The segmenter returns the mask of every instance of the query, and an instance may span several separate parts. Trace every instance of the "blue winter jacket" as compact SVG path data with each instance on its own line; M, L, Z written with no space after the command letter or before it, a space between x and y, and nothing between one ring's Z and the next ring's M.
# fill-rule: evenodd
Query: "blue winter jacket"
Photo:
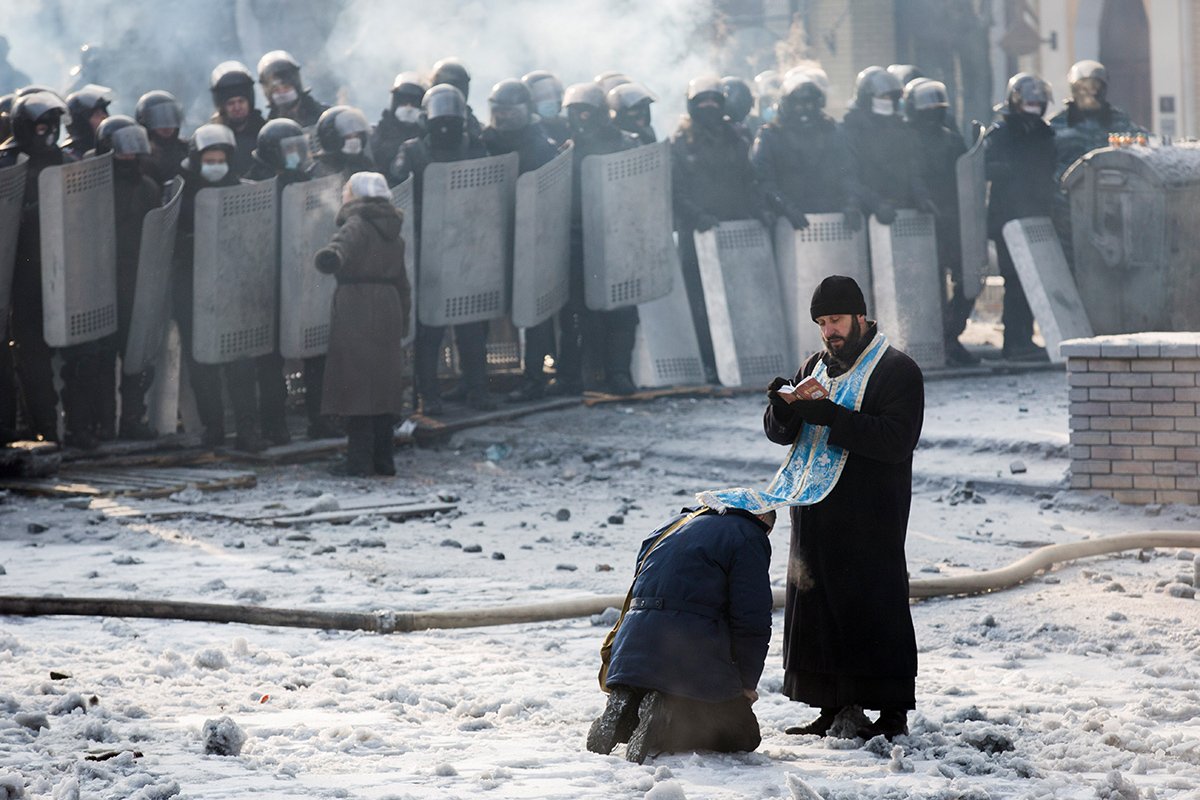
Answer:
M708 513L700 515L663 540L652 552L633 586L633 602L615 638L607 679L608 687L619 684L651 689L708 702L720 702L739 696L744 689L754 689L763 670L772 626L772 594L769 582L770 549L766 526L747 512L731 510L724 514ZM638 564L660 533L691 510L686 510L645 539L639 551Z

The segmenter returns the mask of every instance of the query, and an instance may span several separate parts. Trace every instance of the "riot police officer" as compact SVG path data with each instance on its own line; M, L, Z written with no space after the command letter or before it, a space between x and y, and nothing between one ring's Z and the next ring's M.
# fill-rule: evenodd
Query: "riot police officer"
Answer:
M99 126L109 115L108 109L113 99L112 89L94 84L88 84L69 94L66 99L67 107L70 120L66 126L70 137L62 147L74 160L81 160L90 151L94 149L96 144L96 131Z
M757 113L763 125L767 124L775 120L782 87L782 77L776 70L764 70L756 75L754 81Z
M762 194L749 159L748 145L742 134L725 113L726 101L721 80L713 76L692 79L687 88L687 114L671 139L673 200L683 275L706 376L711 383L716 381L716 366L693 232L710 230L720 222L756 218L768 224Z
M448 57L440 60L433 65L429 83L432 87L441 84L448 84L459 90L465 101L469 100L470 75L464 63L458 57ZM471 107L467 101L466 108L466 131L470 138L477 140L482 132L482 125L476 117Z
M781 89L782 95L777 104L777 118L761 127L751 152L751 160L770 209L789 220L794 229L802 229L809 225L805 214L843 212L847 227L858 229L863 221L850 193L851 178L849 156L840 126L824 111L827 95L819 75L811 72L801 72L792 75Z
M169 92L162 90L153 90L142 95L136 104L134 117L147 131L152 152L145 165L147 173L158 183L165 183L181 173L181 163L188 155L188 145L178 137L183 121L183 111L177 99Z
M305 128L315 125L321 115L328 107L315 100L304 86L301 76L299 63L288 51L276 50L263 55L257 65L259 81L268 100L269 110L268 119L287 118L295 121Z
M609 92L618 86L631 82L631 80L625 73L615 70L607 70L594 76L593 80L601 89L607 98Z
M961 251L961 237L958 207L957 160L967 151L962 138L951 126L948 118L949 98L945 85L940 82L918 77L905 87L904 106L906 121L912 128L918 148L919 167L937 210L935 227L938 262L943 279L939 285L950 288L942 293L943 326L946 358L951 365L969 365L978 363L978 357L968 351L957 339L965 327L974 303L964 295Z
M568 122L561 114L563 93L563 85L555 75L545 70L534 70L524 75L520 80L530 91L532 109L539 123L555 146L559 147L570 138L570 130Z
M319 118L316 129L318 143L320 147L314 177L322 177L333 174L340 174L345 181L355 172L364 171L375 172L375 164L371 157L368 145L369 123L361 110L347 105L337 105L326 110Z
M1073 247L1069 199L1061 184L1061 177L1071 165L1088 152L1107 145L1109 133L1145 133L1146 131L1134 122L1127 112L1111 104L1107 98L1107 69L1099 61L1083 60L1074 64L1067 73L1072 97L1065 101L1063 110L1053 116L1049 123L1055 134L1056 165L1054 178L1057 189L1054 199L1053 220L1069 264L1073 266Z
M376 163L391 185L397 185L390 169L404 141L421 137L421 103L427 87L419 72L401 72L395 77L391 91L391 100L389 108L384 110L370 137L370 150Z
M125 347L130 330L138 273L143 223L148 212L160 205L161 188L143 171L142 160L150 154L150 145L147 132L130 117L118 115L106 118L96 131L96 155L113 152L114 215L116 226L116 248L118 331L114 339L106 342L107 357L99 360L94 393L80 399L91 406L96 435L100 439L110 439L115 409L115 356ZM149 368L137 375L122 374L120 385L121 408L117 435L124 440L154 439L157 433L146 423L146 394L153 380L153 369ZM64 386L64 405L68 399Z
M617 85L609 91L606 98L611 116L615 125L622 130L634 136L640 144L651 144L658 140L651 121L651 106L657 99L656 95L640 83L630 81Z
M933 205L918 169L916 147L912 133L899 115L903 88L896 77L879 66L865 68L857 77L855 97L843 120L843 128L851 161L852 193L863 214L873 214L880 223L890 226L899 208L918 208L924 211L933 211Z
M20 155L28 156L25 191L18 233L10 303L9 340L12 344L16 375L20 381L24 415L32 436L50 441L58 441L58 395L55 389L52 362L53 350L44 342L43 325L39 193L38 177L45 168L63 164L66 156L57 144L62 119L67 111L64 101L52 92L35 91L19 96L14 103L10 115L12 130L10 138L0 144L0 168L17 165Z
M1043 118L1051 96L1049 85L1037 75L1019 72L1009 79L1000 119L989 128L984 138L986 175L991 184L988 205L988 235L996 244L1000 272L1004 280L1002 319L1004 328L1003 351L1004 358L1016 360L1045 360L1046 352L1032 342L1033 316L1002 233L1003 224L1014 219L1051 214L1055 189L1053 180L1056 156L1053 130Z
M748 82L736 76L726 76L720 79L725 99L725 112L730 121L741 136L746 140L748 147L752 145L758 130L762 124L761 119L756 115L751 115L756 99Z
M489 97L490 123L483 131L482 140L489 155L500 155L514 152L518 154L520 174L534 170L553 160L558 150L540 125L533 121L531 96L528 88L519 80L510 78L499 82L493 87ZM543 366L547 355L554 355L554 325L552 317L535 326L525 330L524 357L524 374L522 384L509 395L509 401L524 401L541 397L545 393L546 381Z
M470 136L468 129L468 112L465 97L459 89L449 84L438 84L426 92L423 101L423 115L425 119L425 135L404 143L396 160L395 176L400 183L410 175L416 176L414 198L418 270L421 264L422 178L426 166L435 162L451 162L486 157L487 153L480 139ZM488 393L486 348L488 324L483 321L452 326L462 373L461 390L466 403L475 409L486 410L496 407ZM440 354L446 327L423 325L418 318L415 347L415 380L423 414L436 414L442 411L442 397L437 375Z
M181 173L185 180L175 251L174 310L180 331L182 348L200 420L204 427L203 444L208 447L222 446L225 441L225 418L222 388L223 377L233 407L237 449L249 452L260 452L267 446L259 434L255 395L256 367L253 359L242 359L221 365L201 364L193 355L195 218L195 197L203 188L235 186L240 180L230 165L237 145L232 130L218 124L205 124L191 135Z
M612 124L603 88L593 82L571 85L564 94L564 101L572 133L575 182L573 188L570 291L569 301L559 315L561 336L556 379L551 388L555 394L579 394L585 386L584 373L585 355L603 374L603 385L611 394L626 395L637 392L631 376L631 360L638 320L637 306L630 306L608 311L595 311L587 308L585 302L581 164L586 156L607 154L637 147L637 141Z
M210 77L210 91L215 111L209 119L209 123L222 124L234 132L236 144L232 165L234 172L240 176L249 173L254 164L252 154L257 145L258 133L266 122L256 105L255 98L254 77L245 65L237 61L225 61L215 66Z

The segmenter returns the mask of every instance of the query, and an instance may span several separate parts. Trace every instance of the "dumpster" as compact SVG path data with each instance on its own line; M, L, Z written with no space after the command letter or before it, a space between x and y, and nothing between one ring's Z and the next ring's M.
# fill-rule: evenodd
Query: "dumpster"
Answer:
M1200 272L1196 255L1200 250L1200 142L1159 147L1133 146L1096 149L1075 162L1061 179L1070 199L1075 282L1096 335L1153 331L1200 330Z

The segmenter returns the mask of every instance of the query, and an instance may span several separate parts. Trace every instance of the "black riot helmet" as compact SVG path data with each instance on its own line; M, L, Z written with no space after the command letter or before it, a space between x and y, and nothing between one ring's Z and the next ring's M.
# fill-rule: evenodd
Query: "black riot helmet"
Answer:
M428 88L427 84L419 73L414 71L408 71L397 74L391 88L391 108L393 112L402 105L420 107L424 95Z
M466 127L467 109L465 97L455 86L448 84L437 84L425 93L422 103L422 108L425 125L435 146L442 148L448 148L461 142Z
M862 111L884 114L895 113L903 93L903 86L895 76L880 66L871 66L861 71L856 79L854 107ZM889 102L891 111L887 111Z
M827 101L827 90L821 74L814 71L797 71L790 74L780 89L779 111L780 121L787 125L804 124L820 118Z
M630 82L617 85L607 93L606 102L613 118L620 128L633 132L640 132L649 127L651 123L650 106L657 101L657 96L641 83Z
M188 156L182 166L193 171L198 171L201 161L201 157L204 152L211 149L221 149L225 154L227 159L232 159L236 149L236 139L232 130L225 125L213 123L209 123L201 126L194 131L188 142Z
M47 152L56 149L63 117L68 113L65 104L61 98L51 92L35 92L17 97L13 104L10 116L12 131L11 137L22 150L29 153ZM48 130L38 134L38 126L47 126Z
M51 93L63 101L63 97L56 90L47 86L39 84L31 84L26 86L19 88L14 92L14 96L17 98L30 94L41 92Z
M594 82L572 84L565 91L563 100L572 132L579 133L597 128L605 124L609 117L608 108L604 90Z
M434 86L441 84L448 84L459 90L465 100L469 95L470 75L466 67L458 57L447 57L435 63L431 71L430 84Z
M304 88L300 73L301 64L286 50L274 50L263 55L257 65L258 79L268 97L272 96L275 84L286 84L297 92L301 92Z
M259 131L253 157L276 173L287 171L303 171L311 164L311 158L308 137L298 123L285 117L267 122Z
M733 122L738 123L744 121L754 106L755 98L749 83L737 76L726 76L721 79L721 84L725 99L725 111Z
M1035 114L1040 117L1045 113L1051 98L1051 90L1048 83L1035 74L1022 72L1015 75L1009 79L1006 89L1006 105L1009 112Z
M551 72L544 70L535 70L524 75L521 79L522 83L529 89L534 110L540 117L547 118L557 116L561 110L564 91L562 82Z
M689 83L687 89L687 110L689 115L694 121L704 124L714 124L724 118L726 101L721 80L715 76L703 76L692 79Z
M131 117L123 115L115 115L107 118L97 127L95 153L99 155L112 151L116 156L131 155L129 156L150 155L151 149L146 130Z
M70 127L74 135L77 131L91 133L90 118L96 111L103 111L107 116L107 110L113 99L113 91L108 87L92 84L88 84L69 94L66 99L67 108L72 120Z
M1069 70L1067 77L1074 103L1081 111L1097 111L1107 104L1106 96L1108 81L1106 68L1100 62L1093 60L1083 60L1075 63Z
M177 130L182 127L183 119L183 111L180 104L173 94L164 90L154 90L143 94L136 104L134 116L138 123L149 130L164 129L172 129Z
M606 96L613 89L620 85L631 82L630 78L622 72L613 70L609 70L596 75L593 80L604 92Z
M229 99L236 97L242 97L247 99L252 110L255 106L255 99L254 78L247 66L238 61L231 60L220 63L213 70L210 77L210 89L214 106L219 111Z
M369 130L369 124L363 112L356 108L345 105L338 105L325 110L319 118L316 127L317 139L322 151L326 153L345 153L353 156L361 153ZM347 139L353 136L360 140L359 150L352 153L346 149Z
M488 99L492 127L500 131L514 131L526 128L531 123L532 101L530 90L519 79L511 78L501 81L494 85Z
M910 64L891 64L886 69L887 72L895 77L903 87L907 87L914 79L926 77L925 73L916 65Z
M942 126L945 122L949 101L948 91L943 83L925 78L917 78L906 85L904 96L904 113L909 121L922 126Z

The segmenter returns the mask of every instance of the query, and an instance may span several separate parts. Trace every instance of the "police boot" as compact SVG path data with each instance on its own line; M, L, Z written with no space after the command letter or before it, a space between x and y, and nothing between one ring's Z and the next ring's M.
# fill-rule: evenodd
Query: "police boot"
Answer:
M224 368L227 381L227 386L233 408L236 432L235 448L244 452L257 453L266 449L268 445L259 432L255 394L256 371L254 361L249 359L244 359L227 364Z
M117 438L117 407L116 354L115 350L108 350L97 354L89 371L89 382L94 388L91 399L93 420L93 432L100 441L111 441Z
M121 414L118 431L118 438L127 441L143 441L157 438L157 432L145 422L146 408L145 396L153 380L148 372L137 375L122 375L120 388L121 400Z
M638 322L636 308L630 308L607 312L609 319L607 335L604 342L604 366L606 381L606 388L610 393L623 396L634 394L637 390L631 378L631 364Z
M90 393L95 389L87 385L87 371L86 356L78 352L69 352L64 355L62 369L63 388L62 393L62 401L65 414L65 426L64 445L85 450L95 450L99 445L99 441L93 433L94 423Z
M346 458L344 464L344 474L354 477L364 477L372 474L372 418L365 416L352 416L346 418L347 436L348 440Z
M378 415L371 418L372 424L372 466L376 474L391 476L396 474L394 455L394 442L393 421L391 415Z
M640 694L630 687L617 685L610 687L610 692L606 706L600 717L594 720L588 731L586 744L588 751L608 756L617 743L628 742L637 724L638 718L637 712L640 698Z

